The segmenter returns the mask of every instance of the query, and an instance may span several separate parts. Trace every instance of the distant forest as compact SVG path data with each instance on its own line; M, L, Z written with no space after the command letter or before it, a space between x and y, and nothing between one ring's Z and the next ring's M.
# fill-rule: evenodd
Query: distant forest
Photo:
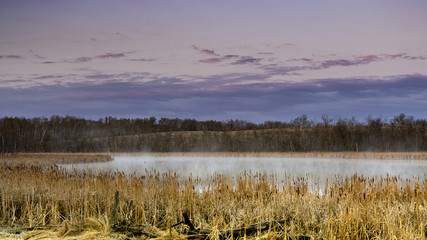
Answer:
M354 118L332 118L325 116L318 122L310 121L306 115L302 115L289 122L269 121L257 124L242 120L214 121L198 121L194 119L142 118L131 119L107 117L96 121L69 116L53 116L49 118L28 118L6 117L0 118L0 154L24 152L137 152L141 151L152 152L186 152L190 151L201 152L290 152L323 151L427 151L427 121L423 119L416 119L401 113L390 120L379 118L367 117L365 122L360 122Z

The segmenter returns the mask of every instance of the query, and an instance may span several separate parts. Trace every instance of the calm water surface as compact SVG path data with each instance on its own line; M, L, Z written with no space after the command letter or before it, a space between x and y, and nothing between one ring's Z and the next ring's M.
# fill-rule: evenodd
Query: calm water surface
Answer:
M427 178L427 160L387 160L365 159L340 159L318 158L300 158L278 157L238 157L228 156L224 157L210 156L153 156L142 155L140 156L115 156L113 161L102 163L92 163L65 165L62 165L69 169L89 169L97 171L113 171L118 170L129 174L134 173L143 174L147 171L156 170L161 173L171 171L177 172L180 176L185 177L190 176L203 178L218 173L230 177L234 177L245 171L265 173L270 175L274 174L279 178L287 175L296 176L305 176L309 175L315 179L324 179L337 176L351 176L355 174L366 176L366 177L391 175L409 179L418 178L423 179Z

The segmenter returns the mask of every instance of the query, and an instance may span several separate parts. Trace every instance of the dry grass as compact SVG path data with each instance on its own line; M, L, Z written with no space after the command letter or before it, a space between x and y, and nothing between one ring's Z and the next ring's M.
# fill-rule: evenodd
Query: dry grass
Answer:
M19 153L17 154L10 154L4 155L0 157L0 164L14 165L27 164L35 165L57 164L82 163L99 162L111 161L112 157L108 154L96 153Z
M35 230L19 233L21 234L0 233L0 240L7 239L21 239L25 240L52 239L77 240L75 239L81 240L102 239L106 240L121 239L128 239L126 235L122 234L115 233L111 233L109 230L108 221L103 220L99 220L91 218L87 218L78 225L71 225L65 222L59 226L42 229Z
M50 167L30 166L14 166L0 165L0 225L14 228L23 227L50 226L50 231L30 231L24 237L28 239L56 238L75 239L102 239L121 238L123 235L113 235L111 228L115 192L120 190L117 221L135 226L144 226L146 231L154 233L161 239L185 238L185 234L179 234L189 229L184 225L168 228L182 220L182 213L188 213L196 228L211 230L210 239L218 239L221 230L239 228L266 221L284 220L284 226L246 237L248 239L284 239L301 234L310 236L314 239L425 239L427 235L427 178L406 180L391 176L382 178L367 178L360 176L328 179L326 186L309 187L309 178L286 176L282 178L245 172L233 179L218 175L209 176L206 182L197 177L181 178L175 173L160 174L156 172L146 172L144 176L136 175L128 175L118 172L97 173L88 171L82 172L70 172L55 166ZM148 238L143 235L134 238Z

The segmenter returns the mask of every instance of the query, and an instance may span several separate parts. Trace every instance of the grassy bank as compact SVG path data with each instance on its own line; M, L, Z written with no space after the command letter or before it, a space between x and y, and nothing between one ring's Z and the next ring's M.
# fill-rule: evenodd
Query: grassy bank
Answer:
M291 237L295 239L363 239L425 239L427 230L427 179L404 180L396 177L374 178L358 177L328 179L326 186L309 188L307 178L296 178L289 176L282 178L257 174L243 173L236 179L230 179L220 175L206 176L209 180L206 185L199 177L192 177L182 180L176 173L160 174L156 172L147 172L143 175L128 175L118 172L97 173L91 172L70 172L57 167L23 166L0 165L0 225L14 229L25 227L27 233L19 235L28 239L40 239L40 227L56 238L85 236L87 229L98 234L104 238L121 238L117 234L117 226L129 226L121 234L130 238L186 238L189 228L187 224L174 225L184 220L182 214L186 212L195 228L206 231L198 231L200 238L231 238L230 232L224 230L231 229L249 228L254 225L278 220L280 224L271 225L267 230L248 234L247 238L281 239ZM130 228L142 230L137 234L131 233ZM116 199L116 191L120 192Z
M80 163L103 162L112 160L112 158L109 154L95 153L19 153L17 154L5 154L0 157L0 164L16 165L25 164L45 165L48 164L61 164Z
M7 154L0 156L0 164L15 165L25 164L38 165L66 164L79 163L87 163L112 161L114 156L137 156L141 155L162 156L191 156L214 157L272 157L313 158L332 158L355 159L392 159L415 160L427 160L427 152L129 152L125 153L29 153Z

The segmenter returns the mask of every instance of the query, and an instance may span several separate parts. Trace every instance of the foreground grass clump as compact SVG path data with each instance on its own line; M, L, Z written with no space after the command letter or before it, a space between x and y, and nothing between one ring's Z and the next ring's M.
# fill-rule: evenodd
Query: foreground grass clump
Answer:
M155 171L148 172L144 175L126 175L120 172L95 173L90 171L78 172L71 172L55 166L50 167L30 166L15 166L0 165L0 225L11 227L25 227L29 229L42 226L60 228L64 236L70 234L65 226L76 226L87 224L88 219L102 219L102 231L107 232L114 223L146 227L153 235L146 234L137 237L146 238L163 236L185 237L186 225L171 226L183 221L182 213L186 213L196 228L209 230L208 237L214 239L228 237L222 234L225 230L242 228L258 223L279 220L281 225L276 225L267 231L255 233L247 238L284 239L294 236L308 236L314 239L425 239L427 235L427 182L426 178L406 180L390 176L382 178L367 178L356 175L350 178L337 177L327 180L326 184L313 187L308 186L309 177L279 177L245 172L233 179L218 175L209 176L202 179L197 177L181 178L173 172L162 174ZM118 200L114 199L119 190Z
M102 162L111 161L113 160L111 156L107 154L95 153L19 153L17 154L7 154L0 157L0 164L17 165L21 164L42 165L62 164L79 163Z

